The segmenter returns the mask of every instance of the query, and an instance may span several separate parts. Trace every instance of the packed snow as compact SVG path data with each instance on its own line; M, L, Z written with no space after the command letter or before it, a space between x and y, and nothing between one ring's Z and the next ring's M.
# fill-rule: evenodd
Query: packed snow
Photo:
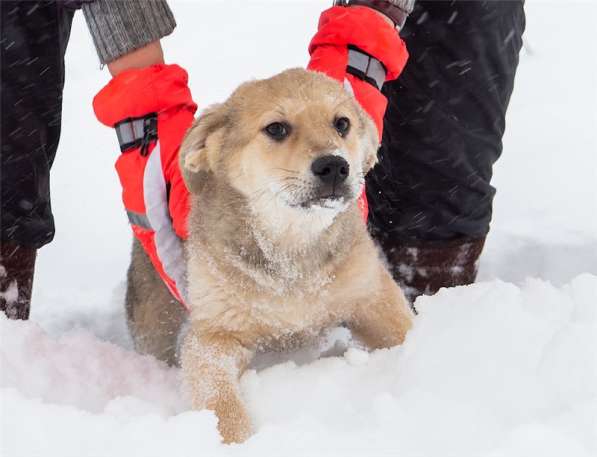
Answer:
M368 353L342 328L329 333L318 346L287 355L263 357L240 381L256 433L243 445L222 445L215 416L210 411L192 411L180 385L180 371L133 352L123 313L124 279L130 247L130 233L120 201L120 187L112 165L118 153L115 136L96 122L89 107L92 96L108 79L106 69L101 73L81 16L75 22L68 54L63 136L53 172L53 207L58 226L55 242L39 252L31 322L13 322L0 317L0 456L31 457L242 455L247 456L456 456L460 457L597 456L597 109L597 62L593 47L597 6L588 2L527 2L527 34L509 114L503 156L496 166L494 184L498 188L492 229L481 263L479 284L445 290L417 301L419 314L403 346ZM269 1L230 8L228 3L171 2L180 26L164 43L168 61L180 63L189 69L193 94L202 107L223 99L244 79L267 76L306 62L306 48L320 12L328 1L278 2Z

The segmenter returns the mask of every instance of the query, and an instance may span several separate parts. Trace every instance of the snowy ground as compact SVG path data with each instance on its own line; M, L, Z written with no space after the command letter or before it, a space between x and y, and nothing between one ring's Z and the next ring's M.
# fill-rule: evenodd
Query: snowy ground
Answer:
M131 351L121 305L130 235L119 197L120 188L113 167L117 152L114 134L95 123L90 106L91 97L107 79L107 71L100 72L81 17L75 22L68 57L63 136L53 176L53 199L58 228L55 242L40 252L31 323L0 321L1 405L0 455L8 457L53 456L327 455L476 456L597 456L597 116L597 58L593 47L597 7L594 3L527 2L527 35L510 110L503 158L496 167L494 183L498 189L491 235L481 262L480 284L448 290L419 300L416 324L403 347L368 354L353 347L344 355L313 360L302 354L302 364L288 361L246 374L241 383L258 433L242 446L220 445L215 418L210 412L189 412L186 400L178 394L179 373ZM305 65L306 46L325 1L305 3L270 1L230 8L229 3L172 3L180 28L164 43L169 61L184 64L190 71L193 93L201 106L223 99L242 80L270 75L287 67Z

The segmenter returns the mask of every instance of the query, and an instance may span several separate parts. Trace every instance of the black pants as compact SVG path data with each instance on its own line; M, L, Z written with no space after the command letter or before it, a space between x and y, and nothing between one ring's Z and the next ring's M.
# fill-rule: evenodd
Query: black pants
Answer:
M399 79L383 87L389 103L384 122L384 131L379 164L367 175L367 195L370 206L369 224L372 233L387 250L394 246L415 244L419 241L483 238L488 233L495 189L490 185L492 166L501 154L506 110L512 90L525 23L522 1L419 1L402 32L410 54L408 63Z
M383 87L389 102L379 163L367 177L367 192L370 205L370 225L373 234L400 243L411 240L435 240L483 237L488 231L494 190L490 185L492 165L500 155L505 112L512 89L524 25L522 2L504 1L419 1L403 32L411 55L408 65L399 80ZM2 69L2 110L1 114L2 160L0 171L1 189L1 242L11 241L24 246L39 247L52 240L54 233L49 191L49 171L55 156L60 133L61 101L64 78L64 56L73 13L53 2L0 2L2 21L1 63Z
M70 32L73 13L59 2L37 1L10 1L0 0L1 18L1 166L0 171L1 193L1 242L12 242L19 245L38 248L52 240L54 235L54 223L50 203L49 172L55 157L61 126L62 93L64 82L64 56Z

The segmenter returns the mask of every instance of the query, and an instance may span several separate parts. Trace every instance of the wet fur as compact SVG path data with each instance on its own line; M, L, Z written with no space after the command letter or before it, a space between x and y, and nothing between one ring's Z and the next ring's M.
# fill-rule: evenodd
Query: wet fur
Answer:
M127 314L137 349L172 364L180 362L195 409L214 409L219 419L219 429L225 442L241 442L251 434L250 420L240 394L239 379L256 351L288 349L316 336L325 328L345 324L372 349L400 345L411 325L411 313L403 295L382 264L362 220L356 201L364 175L376 161L377 135L373 123L349 94L336 82L323 75L292 69L268 80L250 82L240 87L225 103L208 109L189 131L181 148L181 167L192 196L189 226L190 236L186 244L190 315L182 333L185 311L175 303L139 245L135 243L128 279ZM331 153L342 155L351 164L351 179L347 183L345 205L331 208L297 209L291 205L315 193L315 183L309 176L309 164L318 156ZM286 142L272 143L261 131L262 126L282 116L297 129ZM331 127L331 118L338 113L351 117L352 135L342 139ZM180 354L175 349L180 339Z

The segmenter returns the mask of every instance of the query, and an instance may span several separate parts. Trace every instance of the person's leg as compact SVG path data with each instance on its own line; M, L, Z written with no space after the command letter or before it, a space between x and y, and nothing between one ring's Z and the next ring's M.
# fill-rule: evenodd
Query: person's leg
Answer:
M36 250L51 241L54 235L54 224L50 203L49 171L54 159L60 134L62 98L64 79L64 55L69 36L73 12L54 2L1 1L0 5L1 13L1 83L2 87L1 114L1 144L2 150L0 170L1 193L0 308L11 318L28 319Z
M369 223L372 235L377 239L388 259L393 274L411 300L422 294L432 294L442 287L472 283L476 275L477 263L490 223L495 190L490 184L493 164L501 154L506 110L512 90L525 23L523 4L519 1L425 1L419 0L402 33L410 53L409 62L398 80L383 86L389 101L384 122L384 131L379 163L367 177L367 195L370 207Z

